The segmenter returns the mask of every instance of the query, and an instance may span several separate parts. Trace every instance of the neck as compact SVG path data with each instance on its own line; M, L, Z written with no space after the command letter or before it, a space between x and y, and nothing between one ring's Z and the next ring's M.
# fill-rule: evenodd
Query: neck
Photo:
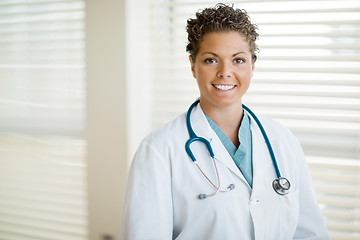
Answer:
M235 104L230 106L218 108L209 108L205 106L202 106L200 101L200 104L202 108L202 109L206 115L214 121L217 125L233 143L238 149L239 144L238 133L243 115L242 105L237 105Z

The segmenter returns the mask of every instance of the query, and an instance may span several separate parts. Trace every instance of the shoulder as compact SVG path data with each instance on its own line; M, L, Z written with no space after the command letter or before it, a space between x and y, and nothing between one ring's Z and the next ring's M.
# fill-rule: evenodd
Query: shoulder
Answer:
M279 131L283 132L287 134L292 134L288 127L287 127L283 125L277 121L273 119L271 119L267 117L260 115L258 117L263 126L270 131Z
M182 147L184 150L185 144L181 142L187 140L181 140L186 137L185 134L188 134L186 128L186 121L185 114L181 114L180 116L150 133L149 135L144 138L138 147L132 162L132 167L136 166L137 169L153 169L159 166L166 167L163 169L169 169L171 160L176 155L175 153L179 151L179 147Z
M258 117L265 130L267 134L272 140L284 142L285 143L299 145L299 142L297 138L289 128L274 120L260 115Z
M188 134L186 126L186 114L184 113L167 123L156 129L147 136L144 140L145 142L152 143L164 144L177 138L183 135Z
M305 156L300 142L296 136L292 132L289 128L283 125L276 121L262 116L258 116L265 130L277 159L286 171L285 163L292 163L297 165L305 163ZM295 173L292 174L296 175Z
M186 125L186 113L180 115L171 121L163 125L146 136L140 144L137 151L141 151L143 149L147 149L148 156L151 153L163 156L163 157L168 158L174 155L174 151L180 147L184 148L186 142L189 137Z

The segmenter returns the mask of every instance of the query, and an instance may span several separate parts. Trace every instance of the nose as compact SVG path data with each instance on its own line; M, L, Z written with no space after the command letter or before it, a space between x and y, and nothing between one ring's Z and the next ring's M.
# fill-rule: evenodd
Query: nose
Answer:
M217 77L220 78L230 78L232 74L231 73L231 64L225 62L221 62L223 63L219 64L219 68L217 73Z

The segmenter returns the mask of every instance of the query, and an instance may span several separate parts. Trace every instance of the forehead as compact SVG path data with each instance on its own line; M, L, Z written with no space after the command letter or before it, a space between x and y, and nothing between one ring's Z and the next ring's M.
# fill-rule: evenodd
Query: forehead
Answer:
M225 53L229 52L231 53L235 51L240 52L246 52L250 53L249 41L247 41L245 37L241 34L237 32L213 32L205 35L203 39L199 45L199 54L210 51L210 52L221 53Z

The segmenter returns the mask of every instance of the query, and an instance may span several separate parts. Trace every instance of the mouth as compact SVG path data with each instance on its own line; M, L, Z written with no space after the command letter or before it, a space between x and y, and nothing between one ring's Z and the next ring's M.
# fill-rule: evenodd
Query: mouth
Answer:
M231 85L215 84L211 84L217 89L223 91L227 91L232 89L236 87L236 85Z

